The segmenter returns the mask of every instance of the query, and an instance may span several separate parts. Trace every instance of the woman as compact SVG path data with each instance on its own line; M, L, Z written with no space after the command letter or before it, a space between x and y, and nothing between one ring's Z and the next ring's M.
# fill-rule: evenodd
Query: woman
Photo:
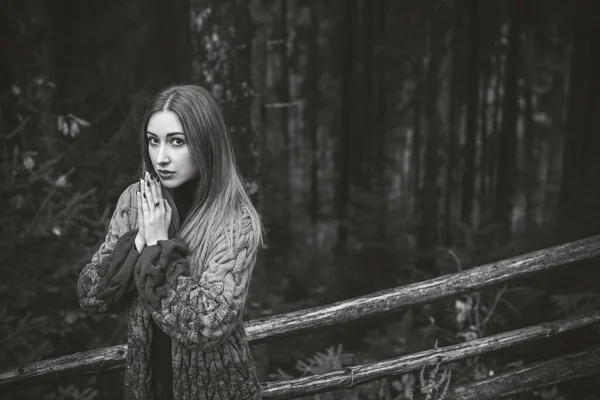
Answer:
M242 324L242 313L258 248L262 245L262 227L260 219L243 187L238 171L220 107L210 93L195 85L169 87L155 97L144 116L141 135L143 177L122 193L112 216L105 241L79 276L78 291L81 307L90 312L115 313L128 306L128 344L124 390L126 399L260 399L261 395L255 367Z

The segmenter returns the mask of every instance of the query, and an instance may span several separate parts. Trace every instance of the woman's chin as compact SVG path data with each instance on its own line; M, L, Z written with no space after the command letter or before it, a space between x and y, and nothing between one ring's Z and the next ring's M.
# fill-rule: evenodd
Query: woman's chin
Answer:
M162 186L168 189L173 189L179 186L180 184L178 181L174 180L161 180Z
M170 177L166 179L161 178L161 182L162 186L168 189L174 189L179 187L196 178L197 177L185 175L179 175L175 178L176 177Z

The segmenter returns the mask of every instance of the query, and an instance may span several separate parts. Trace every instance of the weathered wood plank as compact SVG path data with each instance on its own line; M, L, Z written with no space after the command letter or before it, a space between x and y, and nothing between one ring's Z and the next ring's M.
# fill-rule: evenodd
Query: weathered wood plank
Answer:
M379 362L349 367L339 371L278 382L271 382L263 383L263 398L288 399L329 391L349 388L372 381L395 375L417 370L426 365L432 365L438 363L446 363L478 355L510 346L548 337L588 325L600 322L600 310L592 313L568 319L550 322L503 333L459 344L407 355Z
M57 358L31 363L23 367L0 372L0 393L26 386L36 385L54 379L69 376L74 376L120 369L124 368L127 345L119 345L111 347L76 353Z
M541 271L550 269L567 263L600 255L600 235L585 239L540 250L468 270L397 288L378 292L351 300L334 303L330 305L297 311L278 316L252 320L246 326L248 335L254 343L258 343L280 337L318 330L322 328L398 311L407 308L430 303L446 298L469 293Z
M260 343L268 339L318 330L324 327L337 325L371 316L381 315L414 306L433 302L445 298L464 294L567 263L600 255L600 235L589 238L541 250L487 265L394 289L379 292L347 301L340 302L329 305L251 321L245 324L250 343ZM120 369L124 367L126 345L119 345L37 362L19 368L0 372L0 391L10 387L35 384L47 379L105 371L109 369Z
M600 373L600 346L595 346L585 351L533 364L501 374L483 379L464 385L449 390L446 400L488 400L506 397L520 393L526 393L562 382Z

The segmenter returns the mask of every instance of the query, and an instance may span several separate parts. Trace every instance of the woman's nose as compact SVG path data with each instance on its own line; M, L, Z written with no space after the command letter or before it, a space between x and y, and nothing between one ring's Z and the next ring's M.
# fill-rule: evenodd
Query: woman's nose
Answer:
M164 146L161 146L158 153L157 158L157 162L162 165L168 164L170 160L170 159Z

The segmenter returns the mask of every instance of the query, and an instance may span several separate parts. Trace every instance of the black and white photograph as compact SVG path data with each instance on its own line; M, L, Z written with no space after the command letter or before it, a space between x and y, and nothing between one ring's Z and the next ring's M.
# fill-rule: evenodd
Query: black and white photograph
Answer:
M0 0L0 400L249 400L272 399L347 400L600 400L600 0Z

